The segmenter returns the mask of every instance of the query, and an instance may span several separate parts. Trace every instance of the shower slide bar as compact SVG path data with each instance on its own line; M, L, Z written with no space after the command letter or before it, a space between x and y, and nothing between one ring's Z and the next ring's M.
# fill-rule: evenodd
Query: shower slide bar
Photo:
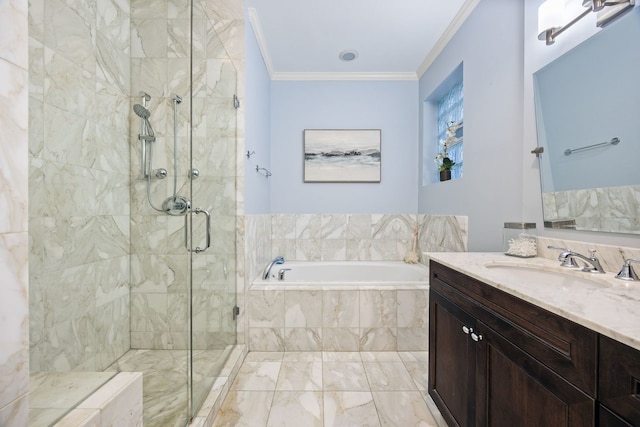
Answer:
M604 142L591 145L574 149L566 149L564 152L565 155L568 156L575 152L577 152L591 149L610 145L616 145L620 142L620 138L615 137L610 140L611 141L606 141Z
M187 251L191 252L200 253L205 251L210 248L211 240L211 217L210 213L206 210L200 208L196 208L193 213L197 214L204 213L206 217L206 240L204 248L197 247L194 249L189 248L188 229L188 215L185 215L185 228L184 226L185 234L185 247Z

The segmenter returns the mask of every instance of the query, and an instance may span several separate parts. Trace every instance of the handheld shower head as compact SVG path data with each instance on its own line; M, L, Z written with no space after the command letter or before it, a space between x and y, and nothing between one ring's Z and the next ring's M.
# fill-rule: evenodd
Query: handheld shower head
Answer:
M150 113L148 109L140 104L134 104L133 109L133 110L136 114L137 115L144 120L148 120L149 116L150 118Z
M155 141L155 135L153 129L149 120L150 115L150 111L145 107L139 104L134 104L133 109L136 115L137 115L142 119L144 124L143 129L143 134L145 128L147 129L149 136L148 134L149 139L153 142Z

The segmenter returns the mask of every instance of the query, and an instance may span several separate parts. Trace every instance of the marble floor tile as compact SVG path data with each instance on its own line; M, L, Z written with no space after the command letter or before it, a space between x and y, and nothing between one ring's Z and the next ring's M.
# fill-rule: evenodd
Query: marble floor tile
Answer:
M262 391L234 390L228 395L215 419L214 427L229 426L272 427L278 426L361 427L401 427L410 426L433 427L446 425L426 392L427 352L276 352L249 353L236 379L236 387L255 387L259 382L276 388Z
M437 427L437 423L428 408L419 391L372 391L373 397L379 416L382 427L412 426L431 427Z
M323 379L324 389L334 391L369 391L370 389L365 371L364 366L361 362L323 362Z
M428 390L428 364L425 362L406 362L405 360L404 364L406 369L416 385L419 390Z
M401 362L402 360L397 352L387 351L382 352L361 352L362 362Z
M284 352L265 352L259 351L253 352L253 351L248 353L244 360L245 364L247 362L281 362L283 359Z
M274 391L230 391L213 423L213 427L255 427L266 426L274 395Z
M324 394L324 426L329 427L356 426L380 427L380 423L373 398L372 393L368 391L358 392L326 391Z
M272 405L267 424L267 427L323 427L323 395L321 391L276 391L274 396Z
M322 362L322 352L308 351L289 351L284 353L283 360L285 362Z
M282 364L276 386L276 390L284 390L313 391L322 390L323 378L323 366L322 362L286 362L285 360Z
M397 353L400 358L403 362L420 362L426 364L428 363L428 351L404 351Z
M359 352L330 352L324 351L326 352L322 352L322 360L327 362L330 361L337 361L358 362L362 362L362 358Z
M398 391L402 391L417 390L417 388L402 362L365 362L364 366L371 389L372 390L378 390L387 391L391 390Z
M260 391L275 390L278 377L282 362L246 362L243 363L235 380L231 388L232 390L255 391Z

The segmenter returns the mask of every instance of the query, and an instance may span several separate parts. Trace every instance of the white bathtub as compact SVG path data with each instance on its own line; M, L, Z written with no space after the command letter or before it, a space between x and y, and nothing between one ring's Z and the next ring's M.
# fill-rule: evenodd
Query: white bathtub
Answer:
M409 264L399 261L287 261L283 264L274 265L271 270L271 278L265 281L260 276L252 282L251 290L282 290L305 289L313 290L380 289L428 289L429 273L428 268L421 264ZM289 269L284 272L284 280L278 280L278 273L283 269Z

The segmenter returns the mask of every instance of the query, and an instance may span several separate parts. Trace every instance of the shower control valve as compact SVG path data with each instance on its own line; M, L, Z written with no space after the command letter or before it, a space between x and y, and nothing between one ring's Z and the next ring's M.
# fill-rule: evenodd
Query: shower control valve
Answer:
M153 171L156 178L161 179L162 179L166 178L168 174L167 170L163 168L158 168L160 169L156 169Z

